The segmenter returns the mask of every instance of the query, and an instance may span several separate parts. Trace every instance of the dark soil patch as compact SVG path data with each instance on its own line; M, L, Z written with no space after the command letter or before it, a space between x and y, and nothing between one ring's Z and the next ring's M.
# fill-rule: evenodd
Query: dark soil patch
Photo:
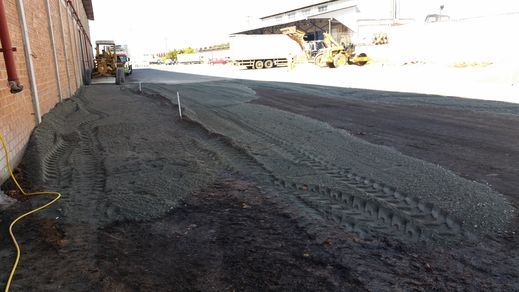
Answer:
M352 276L348 268L340 264L329 251L326 244L319 244L295 223L290 216L271 202L267 201L253 183L244 180L228 178L190 197L184 204L162 219L142 223L130 222L117 223L104 229L99 240L106 250L99 258L99 265L106 275L103 281L106 290L122 289L132 291L332 291L364 290L359 281Z

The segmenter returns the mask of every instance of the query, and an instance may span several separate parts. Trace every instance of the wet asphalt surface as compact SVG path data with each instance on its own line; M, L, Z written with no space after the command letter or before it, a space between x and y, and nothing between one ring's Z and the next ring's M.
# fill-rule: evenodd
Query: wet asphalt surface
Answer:
M136 83L123 86L88 86L79 97L64 103L48 114L33 135L18 176L34 189L54 189L64 193L64 199L48 210L21 223L17 230L24 252L12 290L137 291L270 291L519 290L516 276L519 272L517 228L517 165L519 117L516 105L407 94L231 80L148 70L136 70L130 81L144 81L144 93L138 94ZM435 192L421 194L417 188L392 179L394 175L434 177L446 175L450 184L478 191L489 206L468 202L451 209L435 202ZM468 218L489 226L485 231L468 226L457 210L473 205L493 218L488 219ZM13 216L43 201L18 203L2 213L0 224L3 235ZM1 263L10 263L14 256L9 240L2 235L0 253ZM343 146L363 145L372 154L339 154ZM182 92L184 119L180 121L174 98L176 91ZM396 161L407 164L386 171L372 169ZM0 277L5 280L10 264L1 264ZM447 186L441 195L456 196ZM149 84L152 79L163 84ZM9 181L3 188L11 189Z

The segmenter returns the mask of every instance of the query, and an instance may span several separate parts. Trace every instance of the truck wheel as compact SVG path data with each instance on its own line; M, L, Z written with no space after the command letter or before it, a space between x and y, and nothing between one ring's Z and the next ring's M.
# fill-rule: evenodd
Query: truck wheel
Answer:
M273 60L265 60L264 65L265 68L268 69L273 68L274 64Z
M318 66L321 67L326 67L326 64L323 64L323 54L319 54L317 55L316 55L314 63Z
M333 64L335 68L338 68L346 64L347 63L347 59L345 55L341 53L340 53L336 55L335 56L333 60Z
M368 62L366 61L360 61L356 63L358 66L362 66L366 64ZM360 57L366 57L368 56L364 53L361 53L357 56Z
M254 68L257 69L263 69L264 67L264 62L261 60L259 60L254 63Z
M115 83L116 85L120 85L121 84L120 77L120 70L118 69L116 70L115 79Z
M253 69L253 66L246 66L247 69Z
M121 85L124 81L124 77L125 73L124 72L124 68L117 68L116 71L116 79L115 81L116 85Z
M86 70L85 68L84 77L84 85L90 85L91 83L92 74L91 69L87 68Z

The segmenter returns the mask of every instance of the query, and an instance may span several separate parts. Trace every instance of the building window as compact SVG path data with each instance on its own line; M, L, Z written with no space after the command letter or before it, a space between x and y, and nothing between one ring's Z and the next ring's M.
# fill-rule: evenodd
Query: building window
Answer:
M276 22L281 22L282 20L282 16L276 16L275 18Z
M294 19L295 18L295 14L297 13L294 12L292 12L288 14L288 18L290 19Z
M303 16L304 14L305 16L310 14L311 9L308 8L308 9L303 10L302 12Z
M318 12L326 12L327 10L327 5L323 5L318 7Z

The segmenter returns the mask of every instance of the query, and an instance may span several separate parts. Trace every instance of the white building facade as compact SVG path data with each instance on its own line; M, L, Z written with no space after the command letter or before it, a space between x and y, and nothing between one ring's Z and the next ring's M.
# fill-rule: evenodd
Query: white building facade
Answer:
M361 43L369 42L376 33L386 32L392 27L416 21L422 21L427 13L437 13L437 9L424 7L423 3L411 0L332 0L330 1L314 1L312 4L273 14L260 18L257 22L251 23L251 27L238 33L249 34L279 34L281 28L295 26L306 33L314 33L316 38L325 31L331 33L333 37L341 43L346 43L350 42Z

